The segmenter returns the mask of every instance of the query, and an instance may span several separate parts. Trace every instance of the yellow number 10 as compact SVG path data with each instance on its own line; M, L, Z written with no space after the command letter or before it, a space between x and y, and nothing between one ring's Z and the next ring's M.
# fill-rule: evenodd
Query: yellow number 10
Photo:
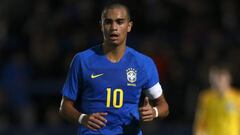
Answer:
M113 107L116 108L121 108L123 104L123 90L121 89L114 89L113 92ZM108 107L110 107L111 97L111 90L112 92L111 88L107 88L107 94L106 107L110 108ZM117 99L119 95L119 101L117 104Z

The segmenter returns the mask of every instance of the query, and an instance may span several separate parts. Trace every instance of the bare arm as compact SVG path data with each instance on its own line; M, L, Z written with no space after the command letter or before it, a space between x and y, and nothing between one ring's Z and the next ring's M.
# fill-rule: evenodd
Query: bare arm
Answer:
M159 116L157 117L163 118L167 117L169 113L169 109L168 104L165 99L164 95L161 95L159 98L155 99L152 101L154 106L157 108Z
M74 102L71 100L65 97L63 97L61 101L60 109L59 110L60 115L67 120L74 123L79 123L79 118L82 113L77 110L74 106ZM88 128L96 131L96 130L101 128L105 126L105 123L108 121L103 117L107 115L107 113L101 112L96 112L98 113L89 114L84 116L81 123L82 124Z
M59 110L60 115L68 121L70 122L77 123L78 123L78 119L81 114L76 108L75 110L74 104L75 103L71 100L65 97L62 97L62 98Z

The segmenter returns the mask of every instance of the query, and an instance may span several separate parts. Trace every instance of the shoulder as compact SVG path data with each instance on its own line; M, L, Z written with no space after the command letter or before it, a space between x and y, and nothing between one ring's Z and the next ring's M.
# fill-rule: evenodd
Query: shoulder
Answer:
M73 59L82 60L86 59L97 53L97 51L98 45L94 46L90 48L83 51L79 52L75 54Z
M199 100L208 100L212 98L215 94L214 90L210 89L204 89L204 90L200 92L199 96Z
M141 64L148 64L146 65L153 64L154 63L151 57L148 56L132 48L128 47L129 53L131 56L131 57L135 58L136 61Z
M236 88L232 87L234 88L231 88L231 92L233 96L234 95L239 98L240 98L240 89Z
M231 90L236 94L240 94L240 89L238 88L232 87Z

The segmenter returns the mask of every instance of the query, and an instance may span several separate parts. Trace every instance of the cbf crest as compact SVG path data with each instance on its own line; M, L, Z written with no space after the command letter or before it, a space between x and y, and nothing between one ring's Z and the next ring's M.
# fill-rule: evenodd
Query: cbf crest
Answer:
M137 81L137 70L136 70L133 68L129 68L126 70L127 78L127 79L129 83L126 85L131 86L136 86L135 82Z

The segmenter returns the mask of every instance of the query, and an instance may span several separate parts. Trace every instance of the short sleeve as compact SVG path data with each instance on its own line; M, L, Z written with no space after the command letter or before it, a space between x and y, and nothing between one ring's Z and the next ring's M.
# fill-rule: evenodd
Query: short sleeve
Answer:
M146 64L145 66L146 80L143 86L143 89L148 89L152 87L159 82L159 78L157 69L155 64L152 59L149 58L145 63Z
M81 62L80 55L75 55L70 65L70 66L67 77L62 90L62 95L70 99L75 101L77 98L79 86L81 79Z

